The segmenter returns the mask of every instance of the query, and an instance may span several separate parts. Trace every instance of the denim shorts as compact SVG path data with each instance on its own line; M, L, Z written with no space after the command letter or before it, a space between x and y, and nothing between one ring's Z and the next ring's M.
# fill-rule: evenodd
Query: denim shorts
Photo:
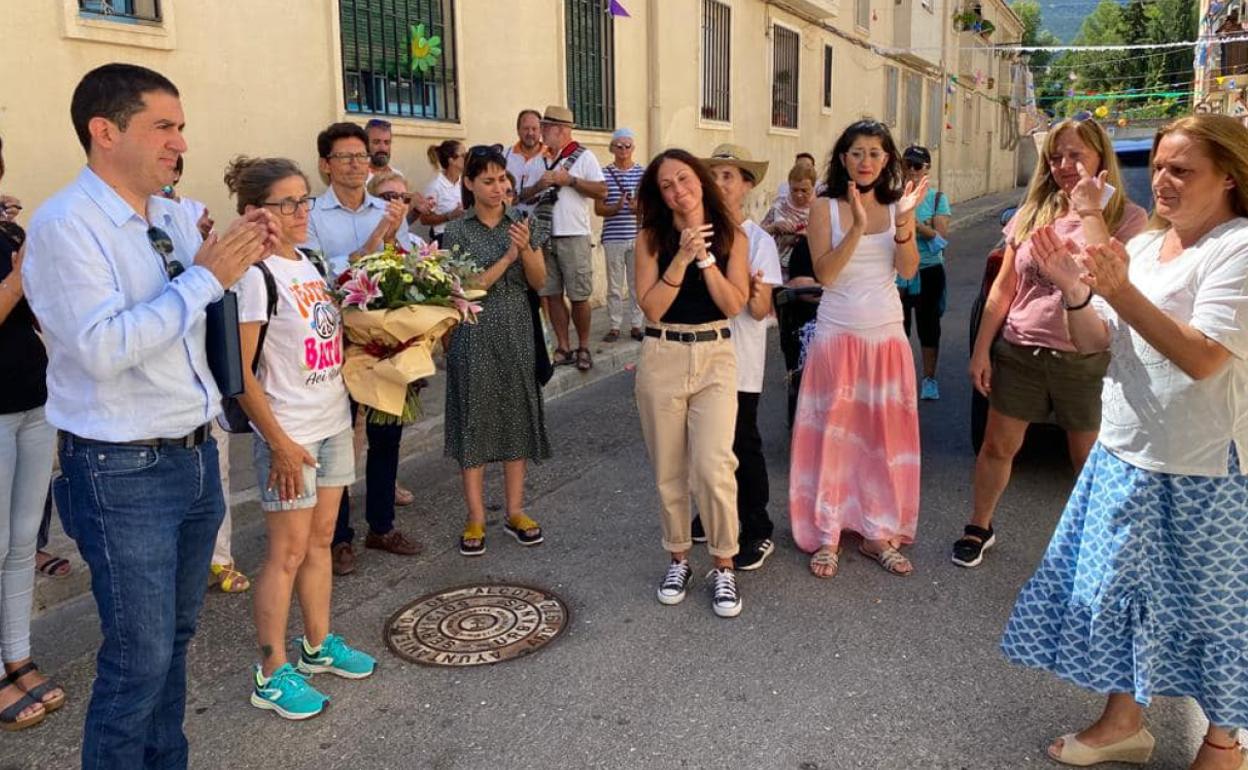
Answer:
M349 428L339 433L319 441L301 446L318 462L319 467L303 466L303 492L298 498L285 501L281 500L279 490L267 488L270 471L270 448L258 433L253 436L253 452L262 509L267 512L295 510L313 507L317 501L317 488L322 487L341 487L351 485L356 479L355 468L353 430Z

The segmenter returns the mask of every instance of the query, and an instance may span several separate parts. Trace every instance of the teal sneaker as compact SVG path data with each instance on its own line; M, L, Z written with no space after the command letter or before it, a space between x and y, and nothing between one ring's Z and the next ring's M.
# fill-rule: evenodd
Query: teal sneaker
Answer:
M280 667L264 682L259 665L255 667L253 679L254 687L250 699L251 704L258 708L275 711L279 716L289 720L304 720L319 715L328 704L329 698L311 686L290 664L286 663Z
M318 651L313 652L308 649L306 638L301 638L299 645L301 653L297 668L300 673L307 675L326 672L348 679L362 679L371 676L374 671L376 660L367 654L349 647L342 638L334 634L328 634Z

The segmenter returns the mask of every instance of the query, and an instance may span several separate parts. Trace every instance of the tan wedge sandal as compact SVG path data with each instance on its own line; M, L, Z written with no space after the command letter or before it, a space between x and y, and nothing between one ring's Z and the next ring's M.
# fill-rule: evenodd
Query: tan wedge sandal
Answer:
M1101 747L1092 747L1080 742L1074 732L1060 737L1063 746L1056 753L1050 748L1048 753L1051 758L1061 763L1074 766L1088 766L1101 763L1114 762L1133 764L1144 764L1148 762L1154 750L1155 740L1146 728L1141 728L1138 732L1116 743Z

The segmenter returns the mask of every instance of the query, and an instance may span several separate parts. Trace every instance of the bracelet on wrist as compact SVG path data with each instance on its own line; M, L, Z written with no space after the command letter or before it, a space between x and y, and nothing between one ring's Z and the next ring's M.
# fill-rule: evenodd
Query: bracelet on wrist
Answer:
M1095 216L1099 216L1103 214L1103 211L1100 209L1076 209L1076 214L1081 217Z
M694 262L698 268L702 270L706 270L716 264L715 256L709 255L704 259Z
M1065 295L1062 296L1062 307L1068 312L1080 310L1088 306L1093 298L1093 292L1089 289L1084 300L1075 305L1069 305L1066 301Z
M901 245L910 242L914 237L914 233L912 230L909 235L903 239L893 238L895 244Z
M667 279L666 275L661 275L660 280L665 284L669 286L678 289L682 288L680 283L675 283Z

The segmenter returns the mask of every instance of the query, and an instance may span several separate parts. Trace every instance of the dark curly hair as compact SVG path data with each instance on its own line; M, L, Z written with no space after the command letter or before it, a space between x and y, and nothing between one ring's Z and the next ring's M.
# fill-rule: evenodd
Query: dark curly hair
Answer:
M681 231L675 226L673 212L663 199L658 182L658 171L664 161L673 160L683 163L693 170L702 185L702 199L705 221L713 226L713 235L710 249L721 269L726 269L737 226L710 173L698 158L683 149L672 148L664 151L651 160L644 172L638 191L638 219L640 228L650 240L651 245L657 253L674 254L679 250Z
M842 158L860 136L873 137L879 139L888 158L887 164L870 189L879 203L887 205L899 199L902 193L903 176L899 154L895 143L886 125L872 119L865 119L856 122L847 127L838 139L833 148L825 181L826 187L824 196L837 199L846 197L852 178Z

